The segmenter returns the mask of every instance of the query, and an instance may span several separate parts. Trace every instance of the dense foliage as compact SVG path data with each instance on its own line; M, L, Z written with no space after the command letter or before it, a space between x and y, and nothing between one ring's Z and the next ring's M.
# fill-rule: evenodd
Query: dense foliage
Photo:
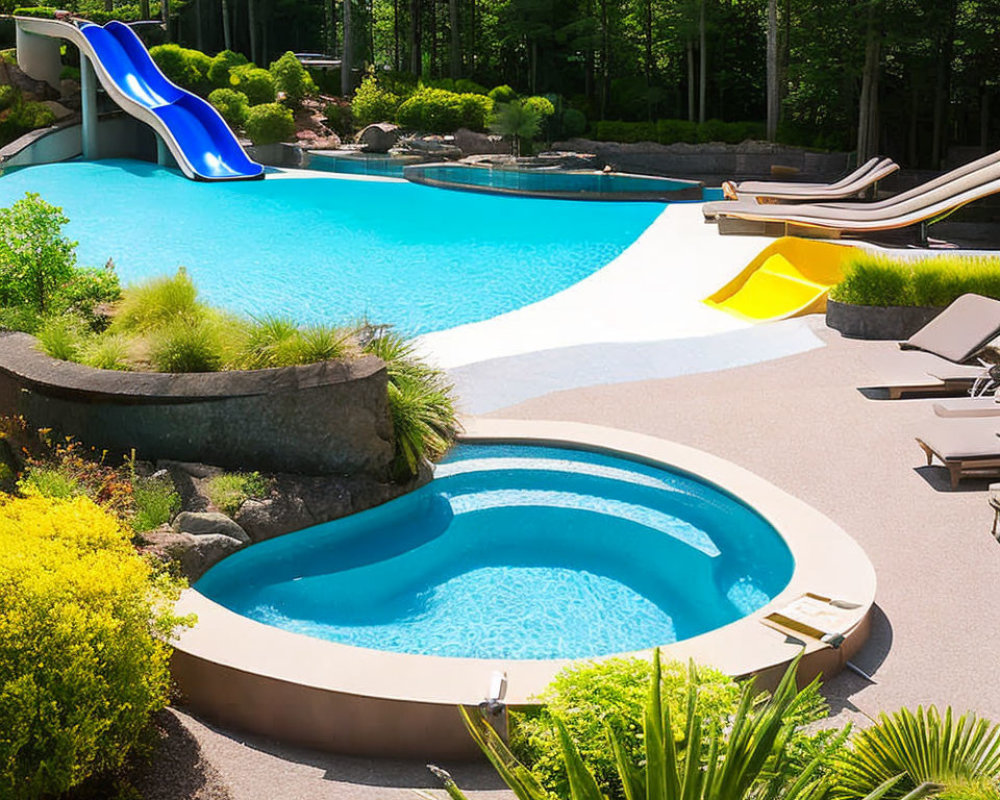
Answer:
M167 78L182 88L197 92L203 92L212 85L208 75L213 62L207 55L198 50L180 47L176 44L168 43L150 48L150 55Z
M904 258L873 253L860 252L850 258L844 266L844 277L830 292L831 299L844 303L875 306L946 306L959 296L969 292L1000 299L1000 258L992 257L945 255L922 258Z
M18 499L8 497L0 501L0 796L16 799L57 796L94 775L119 770L148 723L150 715L167 704L169 648L165 640L179 621L169 613L169 603L176 595L176 587L162 576L157 577L136 553L120 523L85 497L54 501L38 496Z
M371 124L395 120L401 100L395 93L381 87L373 75L368 75L362 81L360 86L354 96L351 106L351 111L354 121L358 128L363 128Z
M478 131L485 130L494 102L484 95L469 93L461 94L443 89L423 87L402 102L397 111L397 120L402 127L427 133L447 133L463 127Z
M275 101L277 92L275 79L269 71L249 64L236 66L230 69L230 86L246 94L251 106L273 103Z
M205 490L208 497L214 506L231 517L236 515L243 503L247 500L253 498L266 498L270 490L270 484L269 480L256 471L247 473L224 473L213 477L206 481Z
M568 783L555 724L557 718L561 720L593 772L601 788L612 797L622 797L622 786L618 778L614 756L607 746L607 725L613 725L624 750L636 763L640 759L642 748L642 714L653 669L645 659L613 658L566 668L559 673L540 698L546 704L536 713L517 713L513 718L512 750L524 764L528 764L543 786L561 796L567 795ZM661 675L661 695L676 722L675 735L680 737L685 726L686 702L689 680L696 683L705 720L713 729L721 729L736 708L739 688L731 679L711 668L700 668L693 673L677 661L664 664Z
M220 88L212 91L208 97L208 101L215 107L226 122L233 128L241 126L245 123L250 108L249 101L246 94L229 88Z
M265 145L288 141L294 137L296 128L293 115L290 109L278 103L265 103L250 107L244 125L247 135L254 145Z
M276 90L282 94L285 102L293 106L298 106L307 95L315 93L316 89L312 79L295 55L289 51L280 56L277 60L270 64L269 71L274 79Z

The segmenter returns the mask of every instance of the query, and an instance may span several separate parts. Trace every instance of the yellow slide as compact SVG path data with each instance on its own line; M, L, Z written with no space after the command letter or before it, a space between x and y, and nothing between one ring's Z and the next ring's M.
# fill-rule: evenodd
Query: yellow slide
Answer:
M825 311L828 289L842 278L842 264L855 251L852 246L785 236L778 239L759 253L741 273L719 290L704 300L705 303L747 320L758 321L778 320L800 315Z

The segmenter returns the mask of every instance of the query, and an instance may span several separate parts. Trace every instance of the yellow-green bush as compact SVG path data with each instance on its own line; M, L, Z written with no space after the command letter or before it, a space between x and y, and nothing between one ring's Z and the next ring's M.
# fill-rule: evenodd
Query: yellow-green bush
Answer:
M946 306L962 294L973 293L1000 299L1000 258L987 256L944 255L921 258L891 256L877 253L860 252L851 257L844 265L842 281L831 289L830 296L835 301L859 305L880 306Z
M57 796L92 776L119 770L153 714L166 705L168 694L168 647L164 640L179 622L169 610L177 588L165 578L155 576L147 562L137 555L120 523L85 497L59 501L36 497L0 499L0 797L16 799Z

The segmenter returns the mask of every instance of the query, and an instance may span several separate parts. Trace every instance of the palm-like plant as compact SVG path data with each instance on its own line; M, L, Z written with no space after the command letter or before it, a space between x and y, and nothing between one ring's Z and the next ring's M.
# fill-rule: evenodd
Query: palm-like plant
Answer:
M833 795L838 798L855 798L883 782L887 777L903 774L903 778L886 797L895 798L924 780L944 784L946 792L951 787L970 798L1000 796L1000 727L968 714L955 719L949 707L942 716L933 705L925 710L920 706L915 713L905 708L890 715L880 714L876 724L856 735L849 750L838 761L839 781Z
M612 727L608 728L609 746L613 751L627 800L828 800L832 788L829 777L818 774L821 757L815 758L798 773L779 779L781 758L795 726L793 719L804 694L796 690L795 677L798 659L792 663L775 692L762 703L758 702L752 683L745 684L728 733L704 726L695 683L690 686L687 701L687 757L679 758L669 712L660 695L660 659L658 650L654 658L654 672L643 723L645 738L645 763L639 767L630 761ZM527 767L519 763L496 732L478 713L460 709L472 737L519 800L553 800ZM569 800L605 800L592 773L588 769L562 722L556 721L569 781ZM867 794L862 800L881 800L903 777L896 774ZM928 782L910 791L903 800L920 800L940 787ZM453 800L464 800L461 791L446 776L446 787Z
M512 138L512 153L516 156L520 156L520 144L522 139L531 141L540 133L543 116L539 109L534 106L520 100L516 99L509 102L498 105L493 118L489 125L490 132Z

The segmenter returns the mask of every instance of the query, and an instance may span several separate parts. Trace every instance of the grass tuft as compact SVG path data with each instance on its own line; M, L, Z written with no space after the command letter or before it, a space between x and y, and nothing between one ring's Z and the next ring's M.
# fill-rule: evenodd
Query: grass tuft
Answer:
M247 473L227 473L213 477L206 484L206 493L213 504L222 511L231 517L235 516L244 502L252 498L263 498L267 496L270 490L270 481L257 472Z
M133 476L132 485L135 513L131 521L132 529L138 533L152 530L168 522L180 510L181 500L175 489L172 481L166 477L147 477Z

